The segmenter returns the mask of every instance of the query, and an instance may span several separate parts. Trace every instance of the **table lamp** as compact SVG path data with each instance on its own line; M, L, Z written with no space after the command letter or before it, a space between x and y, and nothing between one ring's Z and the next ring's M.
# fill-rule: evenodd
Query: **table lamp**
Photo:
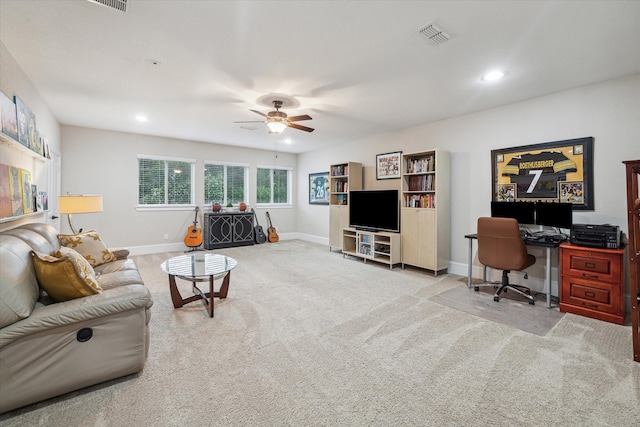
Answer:
M101 195L71 195L69 194L64 196L59 196L58 200L59 204L59 213L68 215L68 222L71 229L74 234L78 234L72 224L72 214L88 213L103 212L103 201ZM81 228L78 232L82 232Z

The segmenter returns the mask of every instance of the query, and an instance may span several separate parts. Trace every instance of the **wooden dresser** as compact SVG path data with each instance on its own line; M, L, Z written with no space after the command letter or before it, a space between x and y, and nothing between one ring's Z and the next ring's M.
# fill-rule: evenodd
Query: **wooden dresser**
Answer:
M561 271L560 288L560 311L581 315L618 324L624 324L624 248L616 249L608 249L592 248L565 243L560 246L560 267Z

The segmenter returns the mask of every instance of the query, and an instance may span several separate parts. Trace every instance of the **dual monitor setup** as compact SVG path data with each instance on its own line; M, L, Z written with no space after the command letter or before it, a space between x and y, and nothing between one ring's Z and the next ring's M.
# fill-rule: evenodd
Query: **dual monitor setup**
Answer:
M535 225L551 227L557 229L564 229L571 230L573 223L572 213L573 211L573 204L569 203L549 202L513 202L491 201L491 217L500 217L515 218L521 227L525 227L528 225Z

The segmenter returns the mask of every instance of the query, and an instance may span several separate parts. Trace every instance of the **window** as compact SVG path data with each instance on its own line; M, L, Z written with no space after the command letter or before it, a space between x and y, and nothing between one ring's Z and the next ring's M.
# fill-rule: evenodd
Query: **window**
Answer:
M219 202L223 207L229 203L236 205L248 199L248 166L240 164L232 164L214 163L206 162L204 175L205 185L205 203Z
M291 204L291 169L286 169L266 168L258 167L257 172L257 204Z
M138 200L138 206L161 206L192 205L194 192L194 168L195 160L181 159L172 159L139 155L138 160L139 167Z

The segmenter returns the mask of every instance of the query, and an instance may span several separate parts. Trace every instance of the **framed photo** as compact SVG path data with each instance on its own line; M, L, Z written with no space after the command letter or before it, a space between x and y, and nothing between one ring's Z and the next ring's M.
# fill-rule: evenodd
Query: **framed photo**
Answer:
M398 152L386 153L376 155L376 180L389 179L399 179L401 176L401 151Z
M594 210L593 181L593 136L576 139L559 141L495 150L491 150L492 166L492 200L505 200L509 191L513 190L514 196L513 200L526 201L573 202L575 210Z
M14 140L18 141L18 137L17 116L16 107L15 103L4 94L5 93L0 92L0 103L1 129L3 133Z
M511 202L515 201L516 184L500 184L498 187L498 193L496 199L498 201L504 201Z
M323 172L321 173L317 173L309 174L309 204L329 205L329 172Z
M34 211L33 206L33 201L31 179L31 174L28 170L20 169L20 177L22 185L22 208L23 214L31 213Z

